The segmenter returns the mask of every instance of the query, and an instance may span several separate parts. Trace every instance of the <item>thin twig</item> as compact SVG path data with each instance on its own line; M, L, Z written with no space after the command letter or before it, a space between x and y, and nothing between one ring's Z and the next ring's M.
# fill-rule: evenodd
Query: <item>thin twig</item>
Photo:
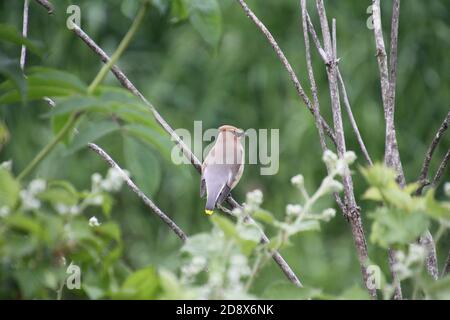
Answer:
M309 39L307 22L306 13L306 0L301 0L300 2L302 19L302 23L304 38L306 58L308 74L309 79L311 87L311 91L313 96L313 112L315 120L315 123L319 133L320 143L323 151L325 151L327 148L326 142L322 126L320 124L320 105L318 97L318 89L315 80L311 58L310 46Z
M425 156L424 160L419 176L418 180L419 184L419 187L416 192L416 195L420 195L422 191L423 187L429 184L428 178L427 180L430 165L434 152L446 130L448 129L450 121L450 112L449 112L439 128L430 145Z
M274 38L270 32L266 27L259 19L251 10L245 2L244 0L237 0L243 9L247 16L247 17L251 19L264 35L269 42L273 48L277 56L287 71L290 77L299 96L313 115L314 115L314 108L310 100L304 91L292 67L283 52ZM321 116L320 122L326 134L330 137L335 145L335 137L333 131L323 118Z
M22 35L25 39L27 37L28 29L29 6L29 0L24 0L23 15L23 20ZM22 71L23 72L25 68L26 58L26 46L24 43L21 48L20 63L20 67Z
M151 110L156 120L166 132L170 134L172 138L198 172L201 173L201 163L179 136L174 131L171 127L159 113L156 109L139 91L119 68L117 65L111 66L111 71L122 85L124 87L142 100ZM106 64L110 59L106 53L77 25L73 25L72 31L86 43L101 59ZM289 280L298 286L301 286L301 282L286 262L278 252L274 252L272 256L275 261ZM241 208L241 205L229 195L227 202L232 208ZM268 242L268 237L261 231L261 241Z
M49 1L45 0L35 0L36 2L42 6L47 10L48 14L52 14L54 10L54 8L53 6Z
M444 265L441 277L444 277L450 273L450 251L449 251L447 259L445 265Z
M338 66L337 71L338 78L340 85L341 93L343 97L344 103L344 105L352 127L357 139L358 143L365 158L369 165L372 166L373 164L372 160L368 152L362 137L355 119L353 115L351 107L345 86L345 84Z
M400 10L400 0L393 0L393 4L391 26L391 37L390 41L389 64L389 108L394 109L395 105L396 84L397 76L397 57L398 37L398 33Z
M431 185L432 187L436 187L439 183L446 169L450 159L450 149L448 149L448 150L439 166L437 171L432 181Z
M88 146L91 150L95 152L109 164L111 168L116 169L124 180L129 188L135 193L136 193L141 200L175 233L183 242L186 241L187 237L186 235L177 224L173 221L150 199L140 190L128 176L112 158L102 149L94 143L89 143Z

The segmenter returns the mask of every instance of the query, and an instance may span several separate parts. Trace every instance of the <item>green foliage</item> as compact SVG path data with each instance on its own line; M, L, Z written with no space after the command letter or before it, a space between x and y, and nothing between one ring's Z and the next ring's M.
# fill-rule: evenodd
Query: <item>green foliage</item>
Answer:
M375 201L384 205L372 211L369 215L373 220L372 228L370 237L371 241L385 248L392 246L405 245L415 241L429 228L431 218L438 221L445 220L449 223L450 207L449 202L439 202L434 199L434 189L427 190L425 197L416 197L412 195L418 187L417 184L411 184L402 189L395 181L396 176L394 171L379 164L375 164L372 168L360 169L363 175L371 186L365 193L363 197L369 200Z

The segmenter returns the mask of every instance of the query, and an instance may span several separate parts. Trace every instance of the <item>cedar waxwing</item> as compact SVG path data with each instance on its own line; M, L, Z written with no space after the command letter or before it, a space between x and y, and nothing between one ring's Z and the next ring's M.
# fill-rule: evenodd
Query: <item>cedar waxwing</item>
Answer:
M207 193L207 200L205 208L205 213L211 215L216 205L220 204L227 198L231 191L238 183L242 175L244 168L244 150L240 140L245 135L244 131L233 126L228 125L224 125L219 128L219 132L215 143L206 157L202 165L202 170L200 192L201 198Z

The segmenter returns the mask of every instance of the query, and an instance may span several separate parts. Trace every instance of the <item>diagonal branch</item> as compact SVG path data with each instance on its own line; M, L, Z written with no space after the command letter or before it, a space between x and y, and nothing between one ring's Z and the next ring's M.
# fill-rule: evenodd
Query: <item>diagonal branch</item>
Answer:
M270 32L266 27L259 19L251 10L245 2L244 0L237 0L245 12L247 16L251 19L264 35L270 43L279 59L287 71L290 77L299 96L313 115L314 115L314 108L310 100L304 91L292 67L283 52L274 38ZM321 116L320 120L320 124L325 132L330 137L334 144L336 143L334 134L332 130L323 118Z
M428 176L430 164L435 150L444 134L448 128L450 123L450 111L439 128L430 145L428 149L418 178L419 186L415 194L420 195L424 187L430 183L427 178Z
M54 10L54 8L53 6L49 1L45 0L35 0L35 1L46 9L47 9L48 14L52 14Z
M445 171L445 170L447 167L450 160L450 150L449 148L443 159L432 181L431 185L434 187L436 187L437 186Z
M129 188L143 201L145 205L151 209L176 235L180 238L183 242L187 240L187 236L178 225L165 214L154 202L143 193L113 159L101 148L97 145L93 143L89 143L88 147L97 154L111 166L109 167L116 169L124 180Z
M450 251L449 251L447 259L445 265L444 265L441 277L444 277L450 273Z
M340 86L342 97L343 95L344 105L351 124L353 130L357 139L358 143L365 158L369 165L372 167L373 163L363 140L357 124L353 114L347 93L344 81L338 66L337 69L337 74Z

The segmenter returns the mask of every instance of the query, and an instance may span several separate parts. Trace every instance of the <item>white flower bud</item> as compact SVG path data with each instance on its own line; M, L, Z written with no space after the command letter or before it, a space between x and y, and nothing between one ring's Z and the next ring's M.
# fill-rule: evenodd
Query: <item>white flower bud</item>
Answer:
M341 183L334 179L330 177L326 177L323 181L323 186L325 194L326 193L331 193L338 192L342 191L343 187L343 186Z
M446 182L444 185L444 192L447 197L450 197L450 182Z
M355 153L352 151L347 151L346 153L345 151L344 158L345 162L349 165L353 163L356 159L357 158Z
M10 213L10 209L8 207L4 206L0 208L0 217L3 217L1 218L8 216Z
M288 204L286 207L286 214L289 215L295 215L293 216L299 215L302 211L302 206L297 204L296 205L292 204Z
M92 216L89 220L89 226L94 227L100 226L100 224L98 220L95 216Z
M46 181L41 179L35 179L31 181L28 187L29 192L33 195L36 195L44 191L46 187Z
M322 216L324 220L328 222L329 221L336 215L336 210L332 208L327 208L329 209L325 209L322 213Z
M0 168L7 169L5 170L11 171L12 169L12 160L8 160L8 161L3 162L0 164Z
M322 158L323 162L329 166L334 167L338 159L337 155L330 150L327 149L324 153Z
M257 190L252 191L247 193L247 198L246 196L247 201L246 201L251 207L252 205L259 206L263 201L263 194L261 190L255 189Z
M304 182L304 179L303 175L299 174L291 178L291 182L294 186L299 187L303 186Z

